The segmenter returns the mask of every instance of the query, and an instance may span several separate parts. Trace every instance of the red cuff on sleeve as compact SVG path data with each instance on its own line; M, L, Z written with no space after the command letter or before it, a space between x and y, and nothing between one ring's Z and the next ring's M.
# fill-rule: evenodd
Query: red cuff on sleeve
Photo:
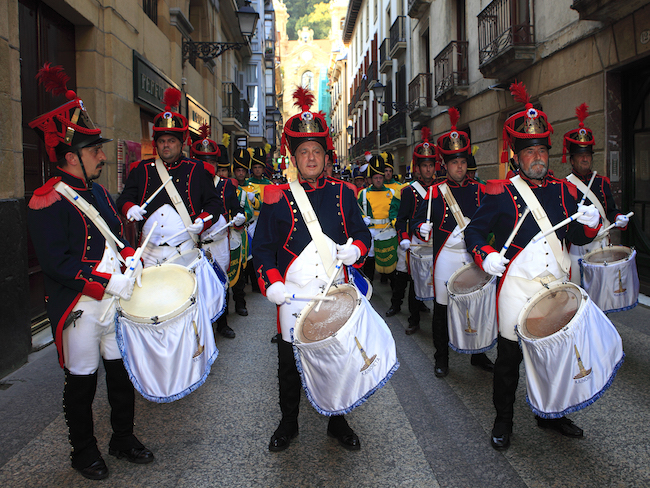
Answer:
M204 222L204 226L202 232L203 232L211 227L215 216L213 216L213 219L207 219L207 218L210 214L206 212L203 212L197 216L197 218L201 218Z
M278 269L274 268L268 270L267 275L270 284L274 284L276 282L284 282L283 278Z
M584 228L585 235L589 238L595 238L598 233L599 229L601 228L602 224L599 223L598 227L594 229L585 225L583 226Z
M361 255L359 256L363 257L367 255L368 251L368 249L363 242L359 240L356 240L352 242L352 245L354 245L360 249L361 253Z
M95 299L96 300L102 300L105 290L105 286L99 281L92 280L90 277L86 282L82 291L83 294ZM111 275L107 273L97 272L94 269L91 275L102 278L108 281L111 279Z
M133 255L135 254L135 250L131 247L124 247L120 252L120 254L125 261L128 257L134 256Z
M627 226L628 228L627 224L625 227L615 227L623 231L627 230ZM618 216L624 216L624 214L620 214L620 213L616 215L615 219L615 221L617 217L618 219Z
M128 213L129 209L135 205L135 203L127 201L123 206L121 210L123 215L126 217L127 213Z

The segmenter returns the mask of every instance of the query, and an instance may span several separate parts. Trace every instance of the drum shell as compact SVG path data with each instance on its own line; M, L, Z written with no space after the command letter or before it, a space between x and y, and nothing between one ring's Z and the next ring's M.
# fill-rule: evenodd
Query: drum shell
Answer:
M524 333L519 324L516 328L523 355L526 372L527 393L526 400L535 414L545 418L558 418L586 407L597 400L611 384L624 358L621 338L614 326L599 308L595 306L585 291L574 285L570 284L551 285L550 289L541 291L533 297L519 314L518 324L522 323L530 306L542 295L553 293L558 286L572 286L581 290L582 300L577 311L571 321L558 332L542 338L534 338Z
M376 272L388 274L392 272L396 269L398 259L397 255L398 241L397 235L394 229L391 228L380 233L373 240L375 263Z
M448 299L447 314L449 337L449 345L454 351L469 354L475 354L484 352L496 346L498 332L496 308L496 277L492 276L490 280L481 288L469 293L453 293L450 288L457 276L476 264L468 263L453 274L447 284Z
M358 304L347 322L332 336L317 342L303 343L294 339L294 353L304 389L310 402L319 413L329 416L346 414L366 401L374 392L385 384L399 366L397 360L394 340L390 331L384 321L374 310L366 298L350 285L341 285L353 289L358 299ZM316 303L311 301L296 321L296 328L301 327L301 320ZM368 367L354 338L359 341L368 359L372 360Z
M596 305L606 313L628 310L637 305L639 292L639 281L636 263L636 250L623 246L611 246L602 250L598 249L585 255L583 259L579 260L581 280L582 285ZM628 258L605 264L598 262L594 262L593 258L599 253L608 250L620 250L628 253Z
M433 246L421 246L411 251L409 257L410 271L413 282L416 298L421 301L434 300L433 253Z

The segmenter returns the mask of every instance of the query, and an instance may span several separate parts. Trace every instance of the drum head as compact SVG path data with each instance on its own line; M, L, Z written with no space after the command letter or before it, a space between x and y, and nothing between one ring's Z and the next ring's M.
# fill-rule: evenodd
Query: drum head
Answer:
M160 322L176 315L187 308L191 302L190 298L196 293L197 282L195 276L184 267L174 264L164 264L160 266L145 268L142 273L142 288L135 286L130 300L120 299L120 305L125 316L134 321L147 323Z
M565 327L575 316L582 301L582 295L579 287L565 284L544 291L544 293L538 296L528 303L520 325L521 332L524 336L535 339L550 336Z
M595 250L585 255L584 260L589 263L594 264L612 264L619 261L623 261L629 258L631 254L631 249L624 246L611 246L606 248Z
M458 270L450 279L448 283L448 287L449 293L460 295L468 294L481 289L492 280L493 276L484 271L474 263L469 263Z
M301 314L300 321L301 327L295 327L299 341L307 343L320 341L331 336L344 326L355 310L357 303L357 293L355 288L347 285L337 288L331 288L327 295L333 297L335 301L324 301L318 311L316 311L315 303L307 308L304 317Z

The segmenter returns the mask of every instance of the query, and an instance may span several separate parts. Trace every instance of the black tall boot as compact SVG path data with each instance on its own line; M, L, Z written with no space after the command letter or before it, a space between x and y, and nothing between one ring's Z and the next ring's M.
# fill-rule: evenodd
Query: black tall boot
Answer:
M435 362L435 375L438 377L445 377L448 373L448 368L449 350L448 345L449 341L449 337L447 317L447 306L434 301L434 309L432 323L432 329L433 343L435 350L434 356Z
M93 479L102 479L108 476L108 470L97 447L97 442L94 435L92 405L95 394L97 382L97 372L90 375L73 375L66 368L65 373L65 382L63 396L63 403L64 413L69 431L69 441L72 447L71 458L72 467L78 470L86 477Z
M366 276L371 282L374 280L375 272L375 258L373 257L367 257L363 266L363 272Z
M282 415L282 418L278 427L272 437L268 449L275 452L284 450L289 446L291 439L295 437L298 433L298 419L300 398L302 385L295 361L292 344L280 338L278 340L278 357L279 403Z
M239 276L237 282L231 286L232 293L235 304L235 309L236 313L242 316L247 316L248 312L246 306L246 302L245 298L246 294L244 290L245 284L245 276L244 278L245 269L240 269Z
M410 316L408 317L409 328L407 328L407 334L411 334L420 329L420 301L416 299L414 287L414 283L411 277L409 275L409 290L408 299Z
M391 301L391 306L386 313L386 316L390 317L395 315L400 312L402 303L404 298L409 276L407 272L395 271L391 281L391 288L392 292Z
M494 368L494 377L493 402L497 413L494 425L496 431L500 432L503 431L511 432L513 423L513 417L515 397L519 378L519 367L523 357L519 344L515 341L511 341L500 336L499 335L497 345L497 356Z
M328 424L327 432L329 436L336 438L341 446L348 450L354 451L360 449L360 440L348 424L347 421L343 415L336 416L330 416Z

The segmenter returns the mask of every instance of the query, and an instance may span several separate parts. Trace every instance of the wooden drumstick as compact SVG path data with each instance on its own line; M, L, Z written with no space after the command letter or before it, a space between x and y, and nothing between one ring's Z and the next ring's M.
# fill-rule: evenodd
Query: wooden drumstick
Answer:
M332 285L335 278L338 274L342 266L342 260L336 260L335 268L326 286L323 291L323 293L319 296L327 296L329 289ZM323 301L319 301L315 308L315 311L318 312ZM347 241L346 244L348 246L352 245L353 240L351 236Z
M576 213L554 226L550 229L540 235L535 237L532 242L535 243L543 238L582 216L584 214L581 212L576 212Z
M285 298L291 300L295 299L296 300L304 300L309 301L313 300L326 301L335 301L334 297L325 296L321 295L312 296L308 295L293 294L285 293Z
M594 170L591 178L589 183L587 187L587 192L585 192L579 204L579 205L583 205L586 199L587 195L587 193L590 189L595 178L597 174L597 171Z
M499 256L504 257L507 250L511 244L524 221L527 216L530 212L530 208L527 206L522 216L517 223L511 234L503 246Z
M166 243L176 237L188 231L187 227L162 241L159 245L162 245ZM213 214L211 214L202 219L204 222L213 218Z
M600 233L603 234L607 232L616 226L616 223L614 223L609 226L601 231ZM625 215L628 219L632 217L634 214L634 212L629 212L629 213Z
M218 229L211 232L206 236L202 238L203 241L208 240L217 235L218 233L231 226L234 225L234 221L232 220L227 223L227 224L223 226Z
M144 249L147 245L152 235L154 230L159 223L155 220L149 233L146 237L141 246L137 248L133 256L134 260L133 263L137 263L141 259ZM112 296L108 306L100 318L100 322L103 322L107 313L112 307L113 303L117 300L118 296ZM126 277L131 278L135 271L135 267L129 267L124 274Z
M144 210L153 200L164 188L167 184L168 183L173 180L172 176L168 176L170 177L164 182L161 185L143 204L141 207Z

